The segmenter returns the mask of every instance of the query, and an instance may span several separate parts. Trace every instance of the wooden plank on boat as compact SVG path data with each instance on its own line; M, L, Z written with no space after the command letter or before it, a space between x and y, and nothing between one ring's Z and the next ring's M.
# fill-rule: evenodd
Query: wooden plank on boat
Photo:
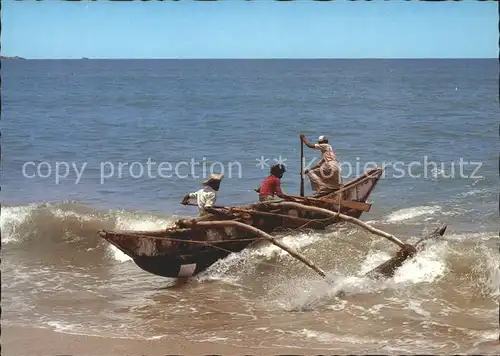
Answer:
M356 210L365 212L369 212L371 208L371 204L368 203L349 200L345 200L341 198L333 199L322 198L321 200L331 204L338 205Z
M350 200L345 200L339 197L333 199L323 198L304 197L290 196L292 198L290 199L285 198L285 200L290 200L298 202L306 201L307 202L320 203L318 204L324 203L334 205L340 205L340 206L360 211L367 212L371 210L371 204L363 202L354 201Z

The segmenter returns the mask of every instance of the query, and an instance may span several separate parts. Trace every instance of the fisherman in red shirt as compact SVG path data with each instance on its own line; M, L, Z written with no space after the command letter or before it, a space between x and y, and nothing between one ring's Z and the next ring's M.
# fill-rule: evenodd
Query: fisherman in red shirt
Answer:
M286 171L284 165L279 164L271 167L270 171L270 175L266 178L264 180L259 188L254 190L259 193L259 200L262 201L274 200L276 196L282 199L285 195L281 189L281 185L280 180Z

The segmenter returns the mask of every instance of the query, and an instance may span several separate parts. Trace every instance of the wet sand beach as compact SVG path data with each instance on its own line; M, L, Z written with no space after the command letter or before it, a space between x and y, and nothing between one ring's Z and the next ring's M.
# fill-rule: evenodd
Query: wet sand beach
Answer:
M318 355L333 352L340 354L350 352L347 347L344 352L337 347L325 348L304 348L299 345L287 347L266 348L247 346L237 346L211 342L193 342L180 337L169 340L165 339L147 340L138 340L76 335L65 334L46 329L22 327L9 327L2 327L2 356L66 355L91 356L105 355L109 356L136 355L158 356L173 355L283 355ZM469 354L473 353L485 355L494 355L499 353L500 347L500 341L490 341L481 343L467 352ZM374 349L363 352L355 352L355 354L372 354L378 351Z
M180 336L170 340L163 339L149 340L138 340L65 334L48 329L20 327L2 327L2 356L67 355L90 356L105 355L109 356L136 355L161 356L170 355L207 355L211 354L224 355L237 355L250 354L254 355L301 354L322 353L326 349L318 349L295 347L273 349L247 346L234 346L213 342L195 342L187 340Z

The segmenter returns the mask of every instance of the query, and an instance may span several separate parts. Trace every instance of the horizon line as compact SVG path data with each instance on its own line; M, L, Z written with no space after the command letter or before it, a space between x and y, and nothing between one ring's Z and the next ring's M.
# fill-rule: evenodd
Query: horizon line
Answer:
M183 58L169 57L147 58L118 58L94 57L62 58L30 58L19 56L6 56L2 55L2 57L9 57L1 60L475 60L500 60L500 57L398 57L321 57L289 57L267 58L256 58L234 57L207 58L199 57L187 57Z

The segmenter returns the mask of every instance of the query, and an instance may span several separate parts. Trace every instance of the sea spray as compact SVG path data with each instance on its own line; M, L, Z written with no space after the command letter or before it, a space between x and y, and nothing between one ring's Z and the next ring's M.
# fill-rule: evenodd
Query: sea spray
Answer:
M436 213L441 211L441 206L419 206L418 207L414 207L401 209L396 211L392 213L387 217L387 221L392 223L401 221L414 219L426 215L432 215Z

